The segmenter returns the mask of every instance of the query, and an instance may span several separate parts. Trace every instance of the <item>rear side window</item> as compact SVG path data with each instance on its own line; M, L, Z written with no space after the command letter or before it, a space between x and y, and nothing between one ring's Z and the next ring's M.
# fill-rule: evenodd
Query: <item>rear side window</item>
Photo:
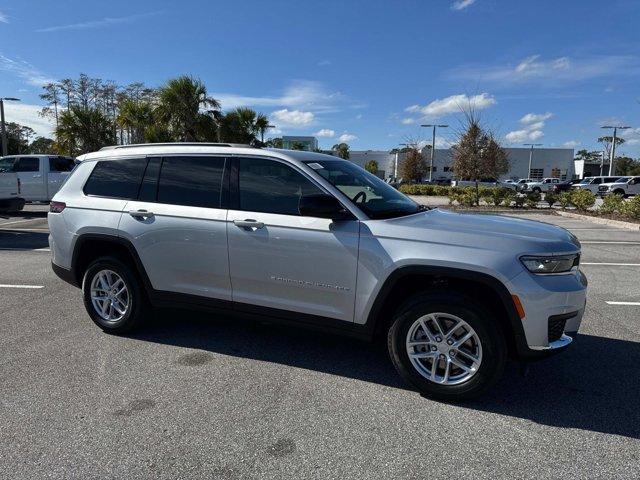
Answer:
M98 161L84 187L84 193L88 195L127 199L137 199L139 189L147 162L146 158L137 159Z
M298 205L300 197L304 195L319 194L324 193L300 173L288 166L279 162L269 160L244 158L240 159L239 180L240 210L288 215L299 215Z
M163 159L158 186L157 201L161 203L179 205L212 208L219 208L221 203L222 182L225 160L220 157L167 157Z
M74 160L69 158L59 157L49 157L49 170L52 172L68 172L72 171L75 165Z
M22 157L15 163L14 171L19 172L39 172L39 158L26 158Z

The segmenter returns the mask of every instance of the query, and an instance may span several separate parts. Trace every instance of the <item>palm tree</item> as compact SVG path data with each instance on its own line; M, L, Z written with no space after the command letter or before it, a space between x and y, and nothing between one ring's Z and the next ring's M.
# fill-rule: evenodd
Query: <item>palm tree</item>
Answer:
M348 159L349 157L349 145L343 142L344 143L335 144L332 148L332 150L337 153L335 154L339 157L343 159Z
M61 113L59 117L59 124L55 131L56 138L59 144L64 145L71 155L76 155L98 150L103 147L114 144L116 139L112 124L109 118L97 108L86 108L76 105L72 105L69 110Z
M220 109L220 103L215 99L207 96L206 88L201 80L185 75L168 81L159 91L158 98L158 105L156 109L156 116L158 120L167 124L175 137L181 141L197 141L198 125L202 121L200 109Z
M121 103L116 121L119 126L128 133L128 139L130 143L142 143L146 141L146 137L145 132L154 124L153 110L151 104L143 101L139 102L131 99L126 99Z
M264 114L258 113L249 108L240 107L233 110L225 114L220 120L220 131L221 141L236 143L242 143L249 144L257 140L257 135L264 132L268 127L268 119Z
M260 140L264 145L264 136L268 128L270 127L268 118L266 115L259 113L256 118L255 123L256 127L260 134Z

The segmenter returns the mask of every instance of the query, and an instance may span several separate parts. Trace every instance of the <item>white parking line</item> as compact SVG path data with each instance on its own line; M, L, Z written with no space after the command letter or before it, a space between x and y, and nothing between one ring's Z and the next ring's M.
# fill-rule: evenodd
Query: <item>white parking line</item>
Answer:
M615 301L606 301L607 304L612 305L623 305L640 306L640 302L635 302Z
M634 241L582 241L581 239L580 243L583 244L611 244L630 245L640 245L640 242Z
M16 248L0 247L0 251L9 251L30 252L49 252L52 251L48 248L37 248L33 249L25 248Z
M39 220L43 220L41 219L45 217L36 217L38 218L26 219L17 221L2 223L0 223L0 227L7 225L11 225L23 223L36 221Z
M26 289L39 289L44 288L44 286L36 285L18 285L0 284L0 288L5 288Z
M600 262L581 262L580 265L594 265L615 266L640 266L640 263L620 263Z

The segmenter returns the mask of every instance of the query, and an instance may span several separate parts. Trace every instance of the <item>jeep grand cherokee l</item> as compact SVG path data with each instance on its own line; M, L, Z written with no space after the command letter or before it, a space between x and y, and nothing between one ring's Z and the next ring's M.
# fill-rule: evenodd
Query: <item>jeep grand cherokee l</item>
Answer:
M497 216L462 214L436 209L427 210L368 172L348 161L324 154L217 144L160 144L114 147L81 156L79 165L52 201L48 218L53 269L61 278L82 289L88 315L103 330L114 333L129 332L146 319L149 306L183 306L250 315L367 338L386 337L390 358L400 375L424 393L440 399L457 400L479 395L500 377L508 355L521 358L537 357L566 348L579 328L585 304L586 280L579 269L580 245L577 238L562 228L539 222Z

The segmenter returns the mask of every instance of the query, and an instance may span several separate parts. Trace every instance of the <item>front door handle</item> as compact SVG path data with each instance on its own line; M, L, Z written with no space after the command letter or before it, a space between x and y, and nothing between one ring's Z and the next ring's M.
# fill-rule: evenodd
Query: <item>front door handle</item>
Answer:
M251 229L252 230L256 229L260 229L264 227L264 223L262 222L257 221L253 219L248 219L244 220L234 220L233 223L238 227L247 230Z
M153 212L150 212L146 210L131 210L133 211L129 211L129 213L132 217L137 218L144 218L142 219L150 218L154 216Z

